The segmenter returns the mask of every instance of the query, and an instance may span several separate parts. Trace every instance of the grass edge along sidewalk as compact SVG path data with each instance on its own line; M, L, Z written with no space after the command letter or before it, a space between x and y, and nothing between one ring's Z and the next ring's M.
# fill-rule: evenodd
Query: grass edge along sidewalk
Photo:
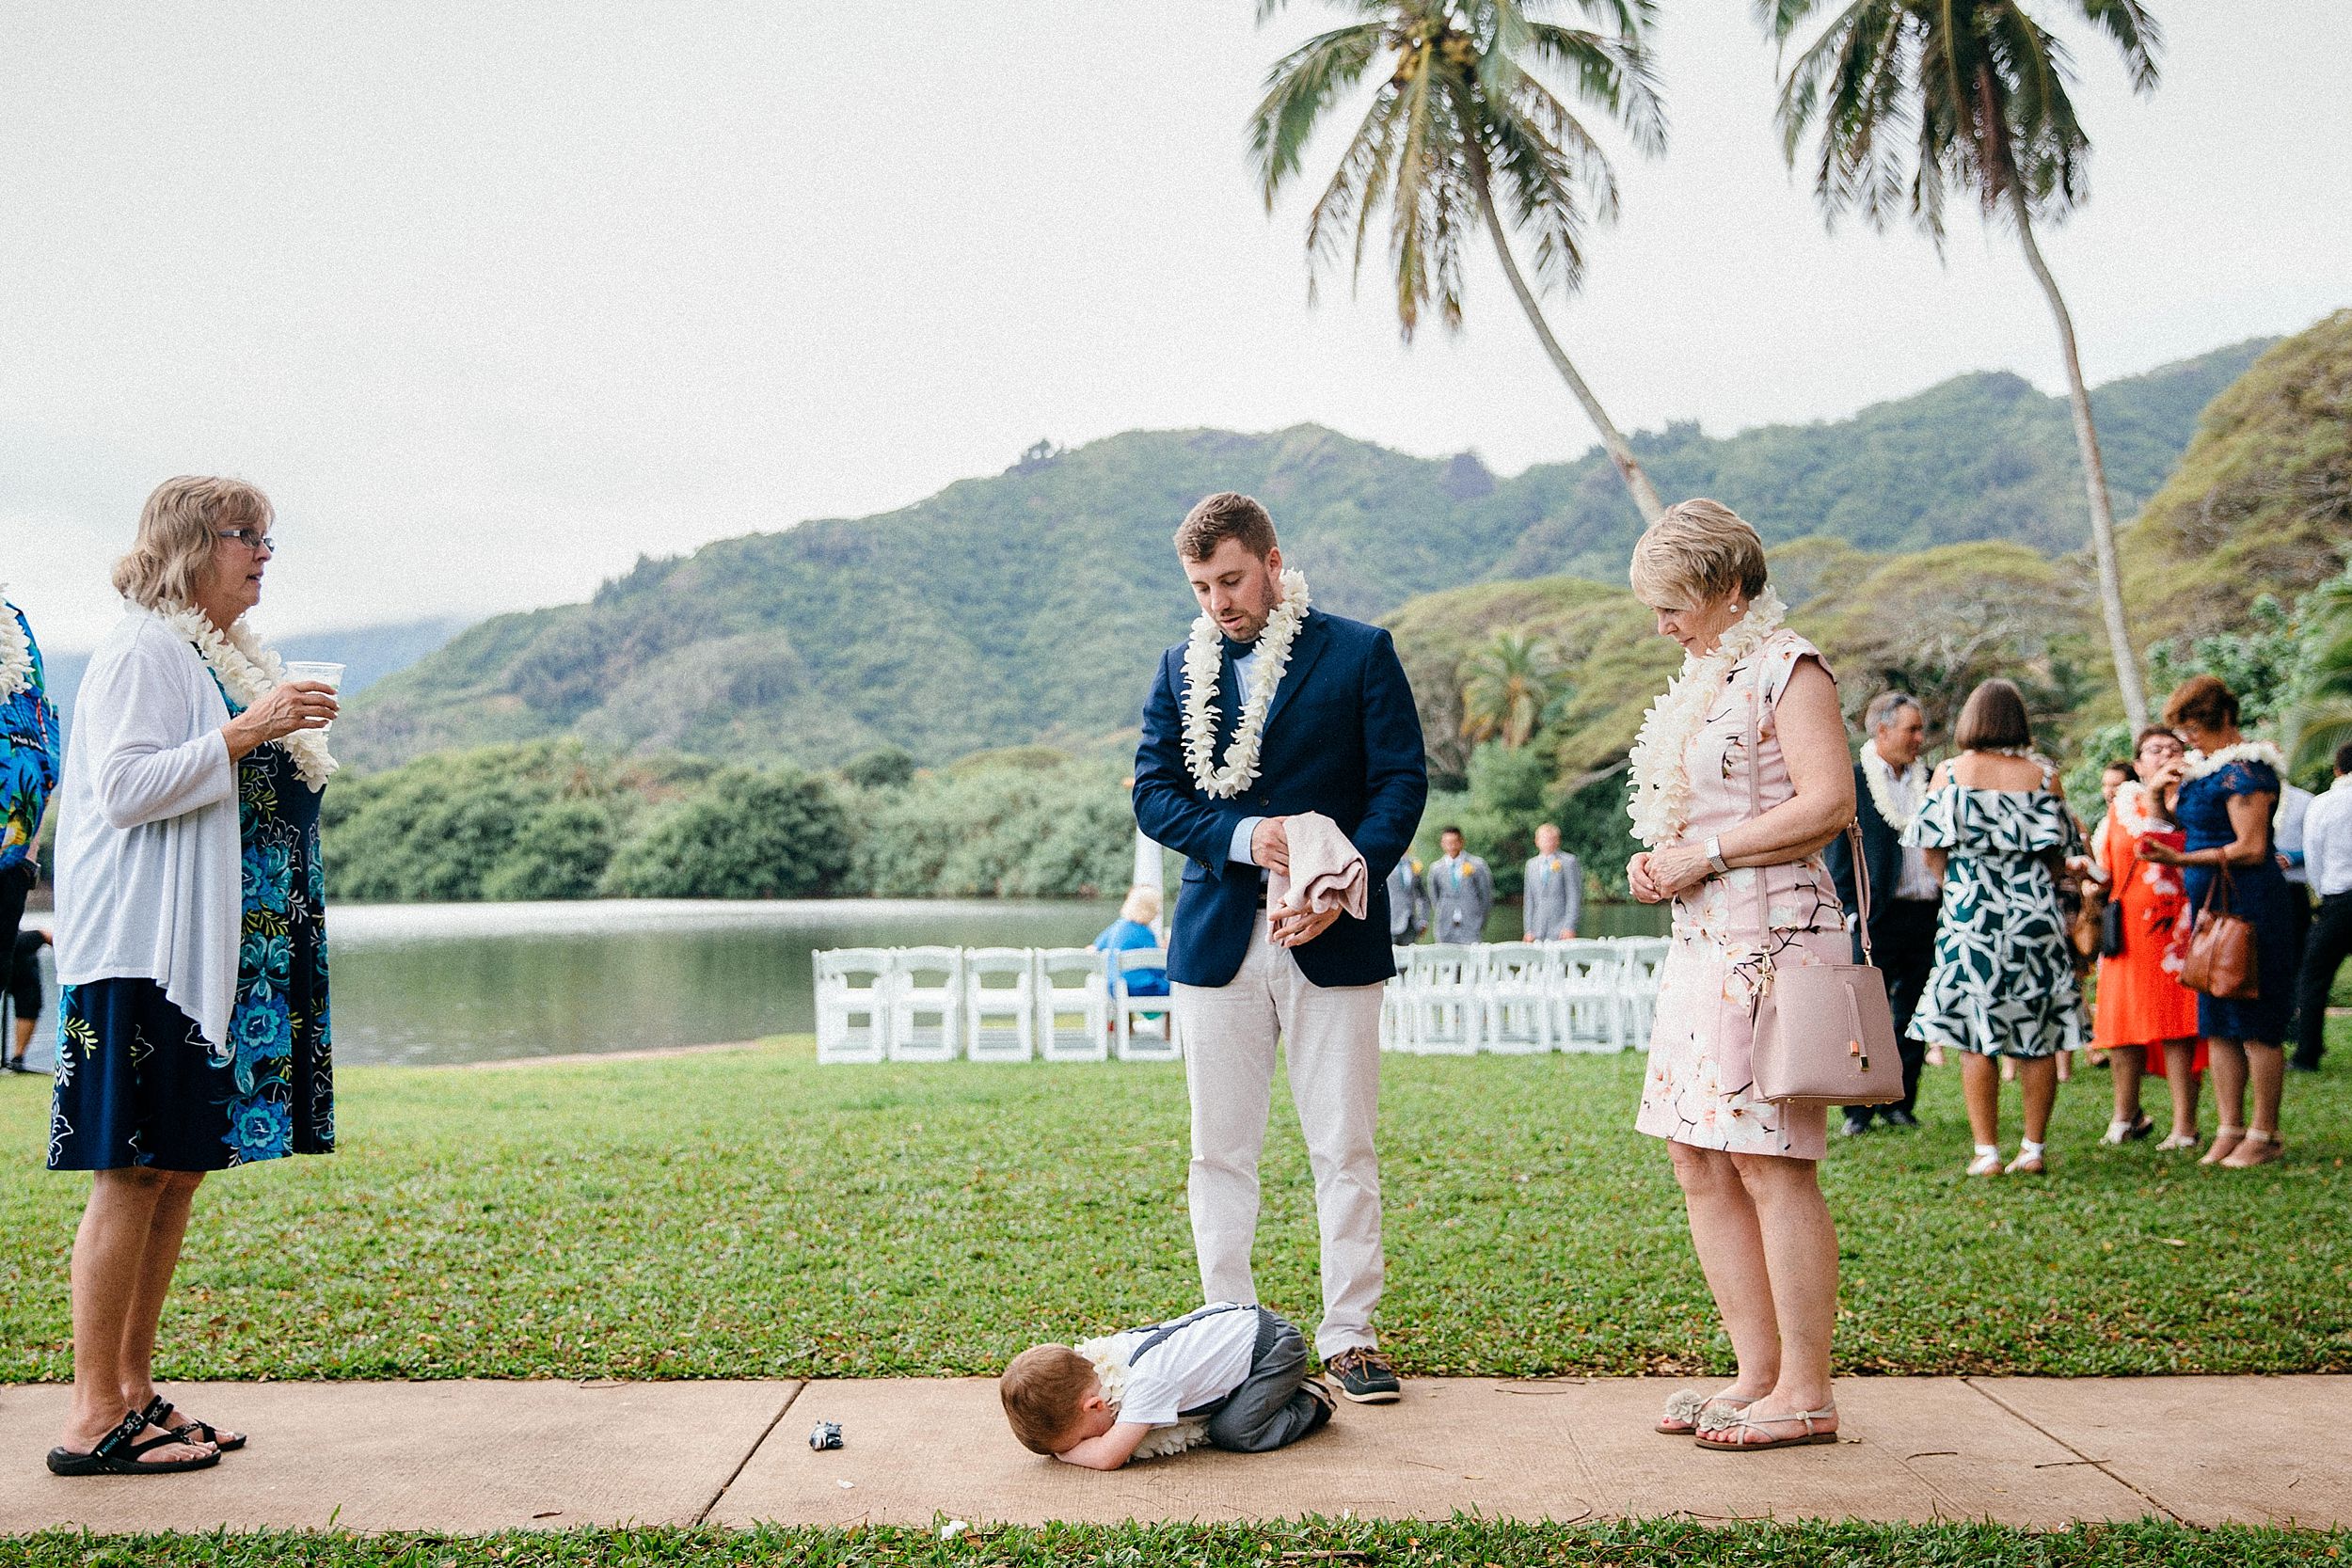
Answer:
M1585 1524L1519 1523L1460 1516L1439 1524L1316 1519L1268 1525L1151 1525L961 1528L944 1518L930 1528L668 1528L509 1533L472 1537L325 1531L96 1536L60 1530L0 1540L0 1568L720 1568L771 1563L818 1568L1057 1568L1073 1564L1182 1564L1189 1568L1354 1568L1357 1564L1465 1563L1507 1568L1601 1565L1617 1568L2268 1568L2340 1562L2352 1548L2352 1533L2233 1526L2203 1529L2153 1520L2078 1526L2044 1533L1985 1524L1742 1523L1659 1520Z
M1025 1344L1157 1316L1198 1291L1184 1210L1186 1109L1181 1068L1135 1064L818 1067L803 1038L728 1053L479 1074L427 1069L348 1069L342 1081L342 1153L222 1173L202 1191L160 1349L166 1379L545 1377L650 1379L990 1375ZM2259 1170L2218 1173L2141 1144L2106 1148L2107 1076L2087 1070L2060 1093L2049 1178L1967 1181L1957 1071L1930 1069L1919 1132L1836 1141L1823 1172L1844 1248L1838 1372L2098 1374L2352 1371L2351 1293L2352 1021L2337 1021L2328 1071L2289 1083L2286 1161ZM1645 1058L1629 1055L1385 1059L1382 1120L1390 1284L1383 1332L1408 1373L1517 1376L1719 1372L1729 1367L1661 1149L1629 1129ZM67 1256L86 1181L37 1168L48 1116L45 1085L0 1081L0 1132L24 1154L0 1182L0 1382L52 1381L67 1375ZM1279 1083L1258 1257L1263 1297L1311 1318L1316 1297L1311 1179Z

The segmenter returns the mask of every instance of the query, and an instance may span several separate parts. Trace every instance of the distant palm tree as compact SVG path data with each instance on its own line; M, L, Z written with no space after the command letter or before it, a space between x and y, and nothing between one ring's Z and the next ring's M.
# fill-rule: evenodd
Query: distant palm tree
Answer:
M1581 282L1583 227L1616 215L1614 172L1583 125L1537 71L1555 71L1573 84L1573 95L1619 120L1645 152L1662 150L1665 130L1644 31L1654 16L1655 0L1572 0L1573 7L1606 24L1596 32L1537 18L1554 0L1330 0L1367 18L1312 39L1274 64L1251 122L1252 153L1268 210L1300 166L1305 144L1338 102L1384 55L1389 72L1310 217L1311 298L1316 271L1349 254L1352 277L1359 274L1375 214L1387 206L1400 323L1407 341L1433 297L1448 330L1460 329L1465 238L1483 222L1508 281L1549 356L1589 418L1645 520L1654 520L1664 508L1629 444L1556 339L1509 245L1511 230L1532 232L1537 282L1571 295ZM1261 24L1289 0L1258 0Z
M2302 603L2304 650L2295 703L2285 718L2291 749L2290 771L2298 777L2313 769L2352 737L2352 570L2319 585Z
M1499 629L1486 646L1465 659L1460 669L1465 737L1475 743L1499 737L1509 750L1523 747L1565 702L1566 665L1551 643L1530 634Z
M1817 195L1831 215L1854 208L1880 230L1904 206L1941 250L1946 187L1962 187L1977 198L1987 218L2007 214L2056 318L2091 514L2091 534L2106 631L2129 722L2137 730L2147 719L2144 685L2124 621L2112 510L2071 317L2035 239L2034 219L2063 219L2085 197L2083 164L2090 145L2069 97L2070 61L2064 46L2013 0L1755 0L1759 21L1784 50L1818 11L1833 12L1818 37L1798 51L1782 85L1777 119L1791 164L1807 131L1819 127ZM2157 84L2158 26L2138 0L2051 0L2107 35L2122 54L2136 90L2147 93Z

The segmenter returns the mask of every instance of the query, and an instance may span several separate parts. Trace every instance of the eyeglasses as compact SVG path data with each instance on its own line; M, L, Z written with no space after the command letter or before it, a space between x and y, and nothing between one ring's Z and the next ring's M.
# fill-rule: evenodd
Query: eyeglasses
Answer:
M274 536L250 529L240 528L216 531L215 537L236 542L254 553L276 553L277 546Z

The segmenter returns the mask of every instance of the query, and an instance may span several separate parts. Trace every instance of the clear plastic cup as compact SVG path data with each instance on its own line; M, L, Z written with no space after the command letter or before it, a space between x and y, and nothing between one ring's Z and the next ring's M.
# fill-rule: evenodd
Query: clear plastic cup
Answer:
M284 666L286 680L290 683L314 683L323 684L339 692L347 668L343 663L329 661L290 660ZM331 730L331 722L322 727L320 733Z

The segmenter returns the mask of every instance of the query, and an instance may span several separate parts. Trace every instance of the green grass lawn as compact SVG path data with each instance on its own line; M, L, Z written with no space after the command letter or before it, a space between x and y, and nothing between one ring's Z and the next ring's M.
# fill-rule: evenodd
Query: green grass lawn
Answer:
M218 1175L204 1189L162 1341L169 1377L752 1376L992 1373L1017 1348L1179 1310L1197 1293L1184 1207L1186 1100L1179 1069L1138 1065L818 1068L805 1040L746 1053L503 1070L353 1069L342 1078L343 1153ZM1931 1069L1923 1132L1836 1143L1823 1175L1845 1244L1841 1372L2108 1373L2351 1370L2352 1034L2340 1021L2328 1073L2291 1079L2284 1164L2222 1174L2140 1146L2102 1148L2108 1080L2090 1071L2062 1090L2049 1179L1968 1182L1955 1069ZM1629 1131L1642 1056L1385 1060L1383 1145L1390 1280L1383 1331L1407 1371L1508 1375L1678 1371L1728 1367L1661 1146ZM67 1376L67 1250L87 1179L41 1172L46 1085L0 1080L0 1133L24 1155L0 1183L0 1381ZM1259 1284L1263 1298L1312 1323L1314 1236L1304 1152L1285 1107L1268 1150Z
M1440 1525L1313 1520L1274 1525L1057 1526L988 1529L944 1541L930 1529L622 1530L506 1534L487 1537L283 1533L92 1537L57 1531L0 1542L0 1565L54 1568L737 1568L751 1564L791 1564L798 1568L1067 1568L1166 1564L1192 1568L1309 1568L1455 1563L1499 1568L2267 1568L2341 1562L2347 1532L2226 1528L2208 1531L2153 1522L2088 1526L2042 1533L1984 1525L1753 1524L1712 1526L1677 1521L1631 1521L1577 1527L1456 1519Z

